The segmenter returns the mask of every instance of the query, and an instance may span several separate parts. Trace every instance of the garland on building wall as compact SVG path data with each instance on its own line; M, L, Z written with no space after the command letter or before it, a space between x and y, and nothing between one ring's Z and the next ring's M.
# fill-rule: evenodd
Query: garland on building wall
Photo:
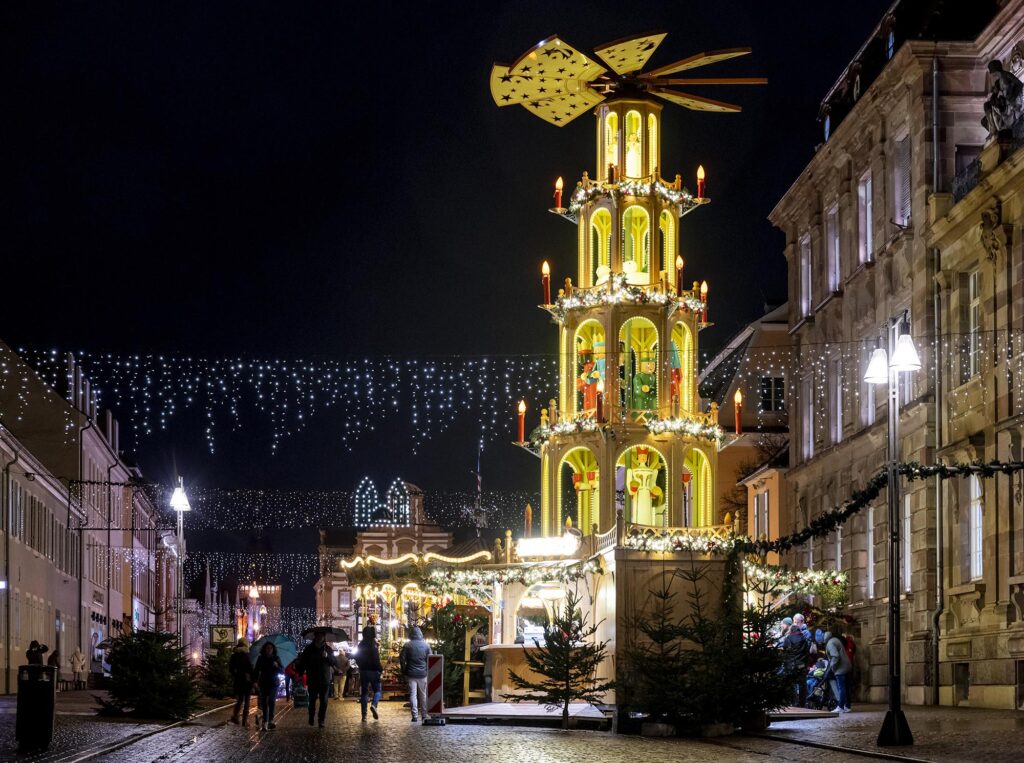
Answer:
M887 470L883 468L868 481L866 487L854 492L849 500L817 516L805 527L793 533L774 540L754 540L745 535L723 536L696 534L680 529L659 532L645 531L631 531L623 543L630 548L657 552L690 551L707 554L728 554L732 553L755 554L763 558L768 552L783 553L805 544L811 540L825 537L833 533L853 516L877 499L888 482ZM922 465L916 462L900 463L897 472L911 481L938 475L942 479L974 475L983 478L990 478L1000 474L1009 474L1024 470L1024 462L1005 462L994 461L986 463Z
M838 570L791 570L785 567L757 564L744 560L743 569L747 578L757 584L762 584L773 590L784 590L796 593L814 593L825 586L840 586L844 588L848 585L848 577L845 572Z

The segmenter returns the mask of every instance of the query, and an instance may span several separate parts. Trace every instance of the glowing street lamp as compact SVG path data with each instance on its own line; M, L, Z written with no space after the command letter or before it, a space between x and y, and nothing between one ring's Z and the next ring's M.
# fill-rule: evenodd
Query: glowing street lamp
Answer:
M741 417L743 402L743 396L741 391L738 387L734 395L735 423L735 434L739 435L742 434L741 421Z
M179 647L182 647L183 629L183 600L184 594L183 571L184 540L183 525L183 516L185 512L191 511L191 507L183 487L183 480L179 476L178 485L174 488L170 501L170 507L176 512L177 540L176 569L176 585L177 589L176 612L176 625Z
M888 709L877 739L878 746L913 745L913 736L902 708L900 669L901 655L900 593L903 589L901 578L902 567L900 561L900 488L898 468L899 458L899 373L916 373L921 367L920 357L909 333L906 311L901 316L888 320L884 328L887 336L888 351L880 347L873 351L863 378L869 384L888 384L887 477L889 545L888 596Z

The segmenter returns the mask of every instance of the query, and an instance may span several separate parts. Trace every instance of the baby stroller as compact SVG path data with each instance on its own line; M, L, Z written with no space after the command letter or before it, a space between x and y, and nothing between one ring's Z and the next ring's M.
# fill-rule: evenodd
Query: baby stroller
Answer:
M807 679L808 694L806 704L807 708L825 711L832 711L838 703L832 691L830 680L831 676L826 659L820 659L808 670Z

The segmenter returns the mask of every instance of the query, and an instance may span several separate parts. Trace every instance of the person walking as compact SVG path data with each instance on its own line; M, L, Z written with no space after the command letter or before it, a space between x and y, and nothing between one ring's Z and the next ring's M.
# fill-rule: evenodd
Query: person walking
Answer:
M26 653L27 664L32 665L43 665L43 654L49 651L48 646L41 644L37 640L32 640Z
M401 671L408 683L411 713L411 721L415 723L418 719L418 708L424 722L428 720L427 703L427 657L433 653L423 636L422 631L419 627L413 626L410 630L410 637L402 647L399 657Z
M833 712L846 713L851 711L848 695L847 677L852 668L845 646L837 630L836 632L825 633L825 654L828 661L832 688L838 705Z
M356 659L360 674L360 691L361 721L366 722L367 718L368 690L372 689L373 693L370 708L374 719L379 719L378 704L381 698L381 676L382 670L376 638L376 629L372 626L365 626L362 633L363 638L357 646Z
M798 625L794 623L789 629L789 633L783 641L783 648L785 655L785 664L787 673L793 676L795 681L795 698L797 707L804 707L806 700L806 669L809 653L809 643Z
M229 660L228 669L233 681L233 690L236 700L231 723L240 724L247 727L253 682L252 669L247 641L240 637Z
M259 697L259 707L262 718L261 730L273 729L277 727L274 721L277 695L279 683L279 676L283 669L274 643L267 641L263 646L257 658L253 675L258 687Z
M318 715L319 728L323 728L325 724L329 690L331 686L334 671L337 667L337 660L326 640L325 633L316 633L312 642L304 650L299 659L302 672L306 675L309 698L309 726L314 725L314 717ZM317 715L317 703L319 699L319 711Z
M85 680L86 660L85 656L77 645L69 659L69 663L74 680L75 689L86 689Z

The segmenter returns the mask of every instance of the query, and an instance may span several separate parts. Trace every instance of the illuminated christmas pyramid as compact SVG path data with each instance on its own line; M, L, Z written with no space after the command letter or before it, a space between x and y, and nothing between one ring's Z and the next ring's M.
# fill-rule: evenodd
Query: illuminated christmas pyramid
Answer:
M665 35L655 34L621 40L596 49L607 68L554 36L538 44L512 65L495 64L490 79L492 94L498 106L519 105L560 127L591 108L596 118L596 174L584 173L563 208L561 178L556 186L554 211L577 226L578 274L552 297L548 267L544 265L544 305L559 328L559 394L541 413L541 424L525 439L523 428L524 406L520 406L520 440L541 458L541 507L536 521L527 518L527 534L558 537L568 522L585 535L612 533L620 509L626 524L659 527L705 527L718 523L715 482L722 434L713 403L705 412L697 390L698 332L707 325L707 283L686 286L679 249L680 220L705 203L703 169L698 170L696 195L684 188L679 175L667 182L660 173L662 99L696 110L739 111L739 107L669 89L682 84L757 84L764 80L750 78L678 79L668 75L750 52L746 48L700 54L646 73L640 71Z

